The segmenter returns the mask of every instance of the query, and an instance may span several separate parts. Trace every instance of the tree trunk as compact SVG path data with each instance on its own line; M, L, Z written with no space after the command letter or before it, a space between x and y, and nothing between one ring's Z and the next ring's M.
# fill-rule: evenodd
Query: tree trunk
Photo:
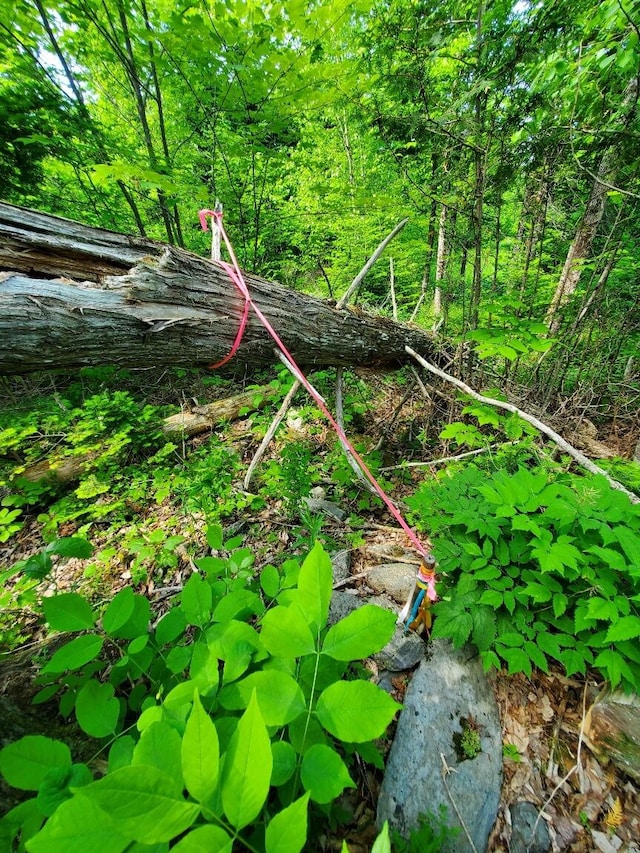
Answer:
M556 333L560 324L559 309L574 293L580 279L584 263L590 256L593 242L604 213L608 193L614 180L619 159L619 149L607 146L600 160L597 172L593 177L593 184L584 214L569 249L562 272L547 313L546 322L552 334ZM634 77L629 84L625 92L622 109L625 116L621 129L628 127L637 112L638 78Z
M223 267L184 251L142 238L134 238L0 203L0 270L8 271L0 275L0 374L24 374L38 370L73 369L83 366L111 363L129 367L155 365L206 366L221 359L229 352L241 322L243 302ZM404 348L407 344L433 358L433 338L427 332L360 312L334 309L331 304L248 274L245 278L254 302L268 318L296 360L305 365L330 365L395 367L408 360ZM274 363L274 342L252 311L236 359L245 363Z

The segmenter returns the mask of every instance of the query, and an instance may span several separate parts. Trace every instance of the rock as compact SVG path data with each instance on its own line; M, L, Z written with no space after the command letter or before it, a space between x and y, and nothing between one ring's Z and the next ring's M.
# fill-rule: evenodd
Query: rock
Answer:
M311 497L305 497L301 499L307 506L310 512L332 516L339 521L343 521L347 514L347 513L336 504L328 500Z
M373 657L379 667L393 671L401 671L413 668L425 658L426 648L424 641L416 634L406 632L402 626L398 626L393 637L384 649Z
M446 807L448 826L461 827L451 799L457 807L478 851L485 851L489 834L496 818L500 797L502 758L501 726L496 702L479 660L469 648L454 650L448 641L436 640L431 643L431 657L420 664L407 691L387 765L378 803L377 821L380 827L386 819L406 838L417 825L421 814L438 815L441 806ZM479 736L480 753L474 758L458 760L453 736L461 737L463 719ZM460 834L447 840L441 848L446 853L471 853L472 848L461 828ZM451 771L443 780L444 765L441 754Z
M599 850L602 853L616 853L622 845L622 839L616 836L610 836L605 833L599 831L593 830L591 834L595 849Z
M413 589L417 573L417 566L405 563L385 563L372 569L367 576L367 584L377 593L386 593L401 605L405 604Z
M510 806L512 828L512 832L509 844L510 853L547 853L551 847L551 839L544 819L538 820L539 810L533 803L522 801Z
M585 740L591 750L600 761L605 764L610 760L636 781L640 781L640 697L636 694L609 693L605 691L596 701L587 714L585 725Z
M334 591L331 599L327 625L331 626L347 616L356 609L366 603L364 599L360 598L356 593Z
M343 550L333 554L331 558L334 583L341 580L348 578L350 574L350 550Z

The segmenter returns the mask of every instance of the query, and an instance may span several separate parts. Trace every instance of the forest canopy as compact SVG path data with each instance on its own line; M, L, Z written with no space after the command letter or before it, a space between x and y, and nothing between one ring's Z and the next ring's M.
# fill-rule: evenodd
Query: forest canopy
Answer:
M205 254L208 242L197 226L197 210L220 198L241 264L257 273L324 296L340 294L389 228L407 215L411 221L394 243L393 258L401 319L415 319L473 343L481 357L494 358L501 383L513 377L523 354L553 350L522 377L549 402L589 386L599 403L626 396L638 339L638 95L640 11L634 0L450 3L320 0L282 4L226 1L177 4L153 0L75 0L46 5L39 0L3 1L0 29L0 151L4 199L103 227L145 235ZM388 291L388 270L380 263L368 277L362 299L377 306Z

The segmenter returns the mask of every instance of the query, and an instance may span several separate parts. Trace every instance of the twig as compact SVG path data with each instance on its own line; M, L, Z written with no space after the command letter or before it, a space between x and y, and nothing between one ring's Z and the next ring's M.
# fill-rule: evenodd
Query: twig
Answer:
M457 817L465 833L473 852L474 853L478 853L477 849L455 801L448 785L446 777L455 768L449 768L443 753L441 753L441 759L443 766L442 777L444 786Z
M280 408L271 423L263 439L250 464L244 479L243 484L245 491L248 491L250 483L256 468L265 453L268 446L285 416L301 383L296 379L283 401Z
M406 218L399 223L384 239L379 245L362 269L355 278L336 305L336 309L342 309L355 293L363 279L389 243L404 227L409 220Z
M569 455L584 468L594 474L604 476L611 487L626 494L630 501L635 504L640 503L640 498L617 481L612 478L605 470L599 467L547 425L538 419L510 403L481 395L460 380L448 374L426 361L412 349L406 345L405 351L427 370L433 374L457 387L464 393L482 403L496 407L517 415L556 443L558 447Z
M380 468L379 471L383 472L405 468L435 466L455 461L484 453L501 446L507 446L512 445L516 442L511 441L501 444L493 444L483 448L477 449L453 456L439 458L428 461L404 462L397 465Z

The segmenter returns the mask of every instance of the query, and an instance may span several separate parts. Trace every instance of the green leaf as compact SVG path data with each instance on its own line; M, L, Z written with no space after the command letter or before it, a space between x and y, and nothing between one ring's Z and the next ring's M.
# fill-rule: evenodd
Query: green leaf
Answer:
M272 755L269 737L260 712L256 696L254 694L246 711L241 718L231 739L226 755L222 780L222 802L225 813L231 824L238 830L250 824L259 814L267 798L272 768Z
M159 622L156 628L156 640L159 645L165 645L174 641L182 635L187 624L185 615L181 607L173 607Z
M28 853L86 853L91 850L107 853L120 853L129 847L131 839L123 829L113 820L112 816L90 800L81 795L77 795L62 804L47 822L42 830L27 842L26 846ZM82 788L83 793L89 788Z
M356 787L349 774L347 768L338 753L332 747L321 745L314 745L305 753L301 767L301 779L312 800L321 804L328 803L339 796L346 787Z
M370 682L358 681L345 682L341 681L333 684L326 688L319 697L316 709L317 718L328 732L343 741L357 743L372 740L382 735L400 707L388 694Z
M266 612L263 619L260 637L263 645L271 655L288 658L297 657L315 652L315 644L313 636L303 613L294 605L286 607L280 605Z
M51 543L47 548L48 553L57 555L68 558L76 558L85 559L91 557L93 553L93 547L89 541L80 537L62 537Z
M371 849L371 853L391 853L391 844L390 840L388 823L386 820L382 828Z
M220 704L227 710L237 710L247 707L254 691L256 695L262 717L267 726L282 726L292 721L307 709L305 699L298 682L284 671L270 669L252 673L243 679L225 687L219 696Z
M273 817L267 826L265 835L266 853L299 853L304 848L307 837L307 814L309 795L305 794Z
M60 631L79 631L94 627L95 621L93 610L85 598L76 593L63 593L50 597L44 597L43 602L43 608L46 620L52 629Z
M508 663L508 674L514 674L522 671L530 677L532 672L531 660L525 651L519 648L505 648L497 646L498 654Z
M587 665L584 653L577 649L568 649L562 651L559 658L565 669L567 676L577 673L585 674Z
M587 609L585 618L590 619L595 619L609 621L613 621L617 619L618 615L618 608L615 601L595 596L588 599Z
M209 825L204 825L192 830L175 845L171 849L171 853L204 853L232 853L233 840L221 827Z
M187 722L182 741L182 768L187 789L192 796L201 803L211 800L217 790L219 770L219 742L217 730L209 715L202 706L198 693L196 690L191 712Z
M116 594L107 607L103 616L103 627L106 633L112 635L121 629L131 617L134 611L135 603L135 596L133 590L129 587L125 587Z
M269 598L275 598L279 592L280 586L280 576L277 569L272 565L267 565L260 571L260 585L265 595Z
M215 655L205 642L199 641L192 646L192 652L189 672L191 679L197 683L199 691L202 695L209 695L214 693L218 685L219 677L219 664L217 656Z
M487 606L477 606L472 612L473 629L472 632L472 640L480 651L488 649L494 640L496 633L496 619L495 612Z
M251 614L261 614L264 610L264 606L256 593L246 589L240 589L229 593L222 598L213 611L213 620L219 622L224 622L229 621L237 617L241 618L245 618Z
M0 752L0 772L8 784L21 790L37 791L50 770L55 768L70 769L72 765L71 754L67 745L57 740L38 735L28 735L4 747Z
M71 797L70 787L78 788L91 783L93 779L92 773L85 764L75 764L70 768L57 768L50 770L40 786L36 800L42 814L50 818L61 804Z
M104 640L101 636L94 634L86 634L72 640L60 648L42 670L42 674L57 674L65 671L78 669L96 658L101 652Z
M457 602L442 601L437 606L436 613L437 617L434 623L432 637L450 638L456 648L461 647L469 640L473 626L473 620L470 613L460 608Z
M207 543L212 550L221 550L223 546L223 532L221 524L211 524L207 526L206 535Z
M88 798L106 812L116 824L119 831L133 840L148 844L170 841L189 828L200 812L198 804L188 802L175 794L176 784L167 774L151 766L132 766L121 768L82 789L82 796Z
M594 666L598 667L605 673L613 688L617 687L623 676L632 684L635 682L634 675L627 662L621 654L613 649L604 649L596 658L594 662Z
M95 679L91 679L83 685L76 698L75 709L76 718L82 730L93 737L100 738L113 734L116 729L120 712L120 703L114 696L114 687L110 684L102 684Z
M285 784L291 777L295 771L297 759L295 750L288 741L281 740L273 742L271 747L272 751L273 764L271 782L271 786L279 786Z
M162 719L151 723L145 728L134 750L129 764L152 766L163 772L174 781L174 795L179 797L183 789L183 779L181 755L182 742L180 736L176 730Z
M633 639L640 636L640 618L633 615L620 618L608 629L606 637L606 643L612 643Z
M322 653L340 661L350 661L363 659L381 650L393 636L397 617L394 612L381 608L375 605L365 605L351 613L330 628L322 645Z
M212 591L209 583L198 574L193 573L181 591L181 607L189 624L203 628L210 622L212 602Z
M528 654L535 666L547 674L549 670L547 659L543 652L539 649L537 645L529 641L525 641L523 648L527 655Z
M319 542L316 543L303 563L298 580L299 604L308 621L320 630L326 623L331 599L333 578L331 561Z

